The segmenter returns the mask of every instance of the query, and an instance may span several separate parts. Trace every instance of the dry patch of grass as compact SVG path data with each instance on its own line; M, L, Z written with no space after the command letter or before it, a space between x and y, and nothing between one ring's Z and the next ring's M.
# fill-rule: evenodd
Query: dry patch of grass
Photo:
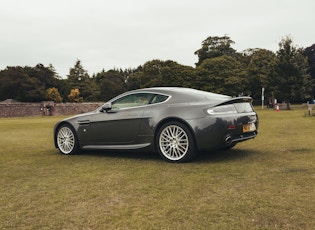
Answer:
M312 229L315 224L314 216L315 210L315 141L315 117L305 117L305 111L299 110L277 112L270 110L258 110L260 118L259 136L254 140L242 143L231 150L202 154L195 162L184 164L175 164L165 163L154 153L90 152L73 156L62 156L53 146L52 132L53 126L59 117L0 119L0 211L0 229L7 229Z

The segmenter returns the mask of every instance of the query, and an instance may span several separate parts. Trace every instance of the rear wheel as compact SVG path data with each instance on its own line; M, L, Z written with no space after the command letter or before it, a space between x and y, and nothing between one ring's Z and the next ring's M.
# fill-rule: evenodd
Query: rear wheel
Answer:
M196 150L194 141L193 136L190 130L185 125L181 123L176 121L172 121L167 123L162 126L158 132L157 137L157 146L159 154L166 160L170 162L186 162L192 160L196 155Z
M76 134L73 128L70 126L66 124L65 124L60 127L59 128L56 135L57 142L57 146L59 150L62 154L66 154L66 155L70 154L74 154L78 153L79 149L79 145L77 139Z

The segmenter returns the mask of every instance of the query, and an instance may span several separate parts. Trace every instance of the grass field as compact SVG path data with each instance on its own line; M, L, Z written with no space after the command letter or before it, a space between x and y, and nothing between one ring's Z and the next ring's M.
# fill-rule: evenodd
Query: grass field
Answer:
M54 125L61 117L13 118L0 120L0 229L315 229L315 117L306 117L306 110L296 109L290 111L258 110L260 121L259 134L257 138L240 144L230 151L219 151L200 155L195 162L183 164L173 164L164 162L154 153L128 153L88 152L80 155L63 156L53 147L52 130Z

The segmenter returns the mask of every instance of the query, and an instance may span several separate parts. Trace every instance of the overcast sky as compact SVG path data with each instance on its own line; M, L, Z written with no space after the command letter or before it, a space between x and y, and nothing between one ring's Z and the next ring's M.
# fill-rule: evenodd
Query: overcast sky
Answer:
M291 36L295 45L306 48L315 43L314 15L315 7L315 0L215 0L67 0L0 0L0 71L9 66L34 66L40 63L46 66L52 64L60 76L65 77L78 58L90 75L105 70L116 68L135 68L153 59L172 60L184 65L194 66L198 59L194 52L201 47L201 42L210 36L222 36L227 35L236 43L232 47L240 52L248 48L263 48L275 51L279 50L278 43L287 35Z

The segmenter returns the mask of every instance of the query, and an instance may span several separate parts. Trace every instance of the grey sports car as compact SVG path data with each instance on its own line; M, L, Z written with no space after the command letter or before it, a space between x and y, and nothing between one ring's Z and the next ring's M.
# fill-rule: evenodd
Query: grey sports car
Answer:
M62 154L75 154L82 150L142 150L158 152L164 160L171 162L186 162L192 160L201 151L207 151L215 149L226 149L231 148L239 142L255 138L258 132L258 117L253 108L251 97L232 97L188 88L170 87L159 87L134 90L122 94L109 101L95 111L64 119L56 124L54 130L54 144Z

